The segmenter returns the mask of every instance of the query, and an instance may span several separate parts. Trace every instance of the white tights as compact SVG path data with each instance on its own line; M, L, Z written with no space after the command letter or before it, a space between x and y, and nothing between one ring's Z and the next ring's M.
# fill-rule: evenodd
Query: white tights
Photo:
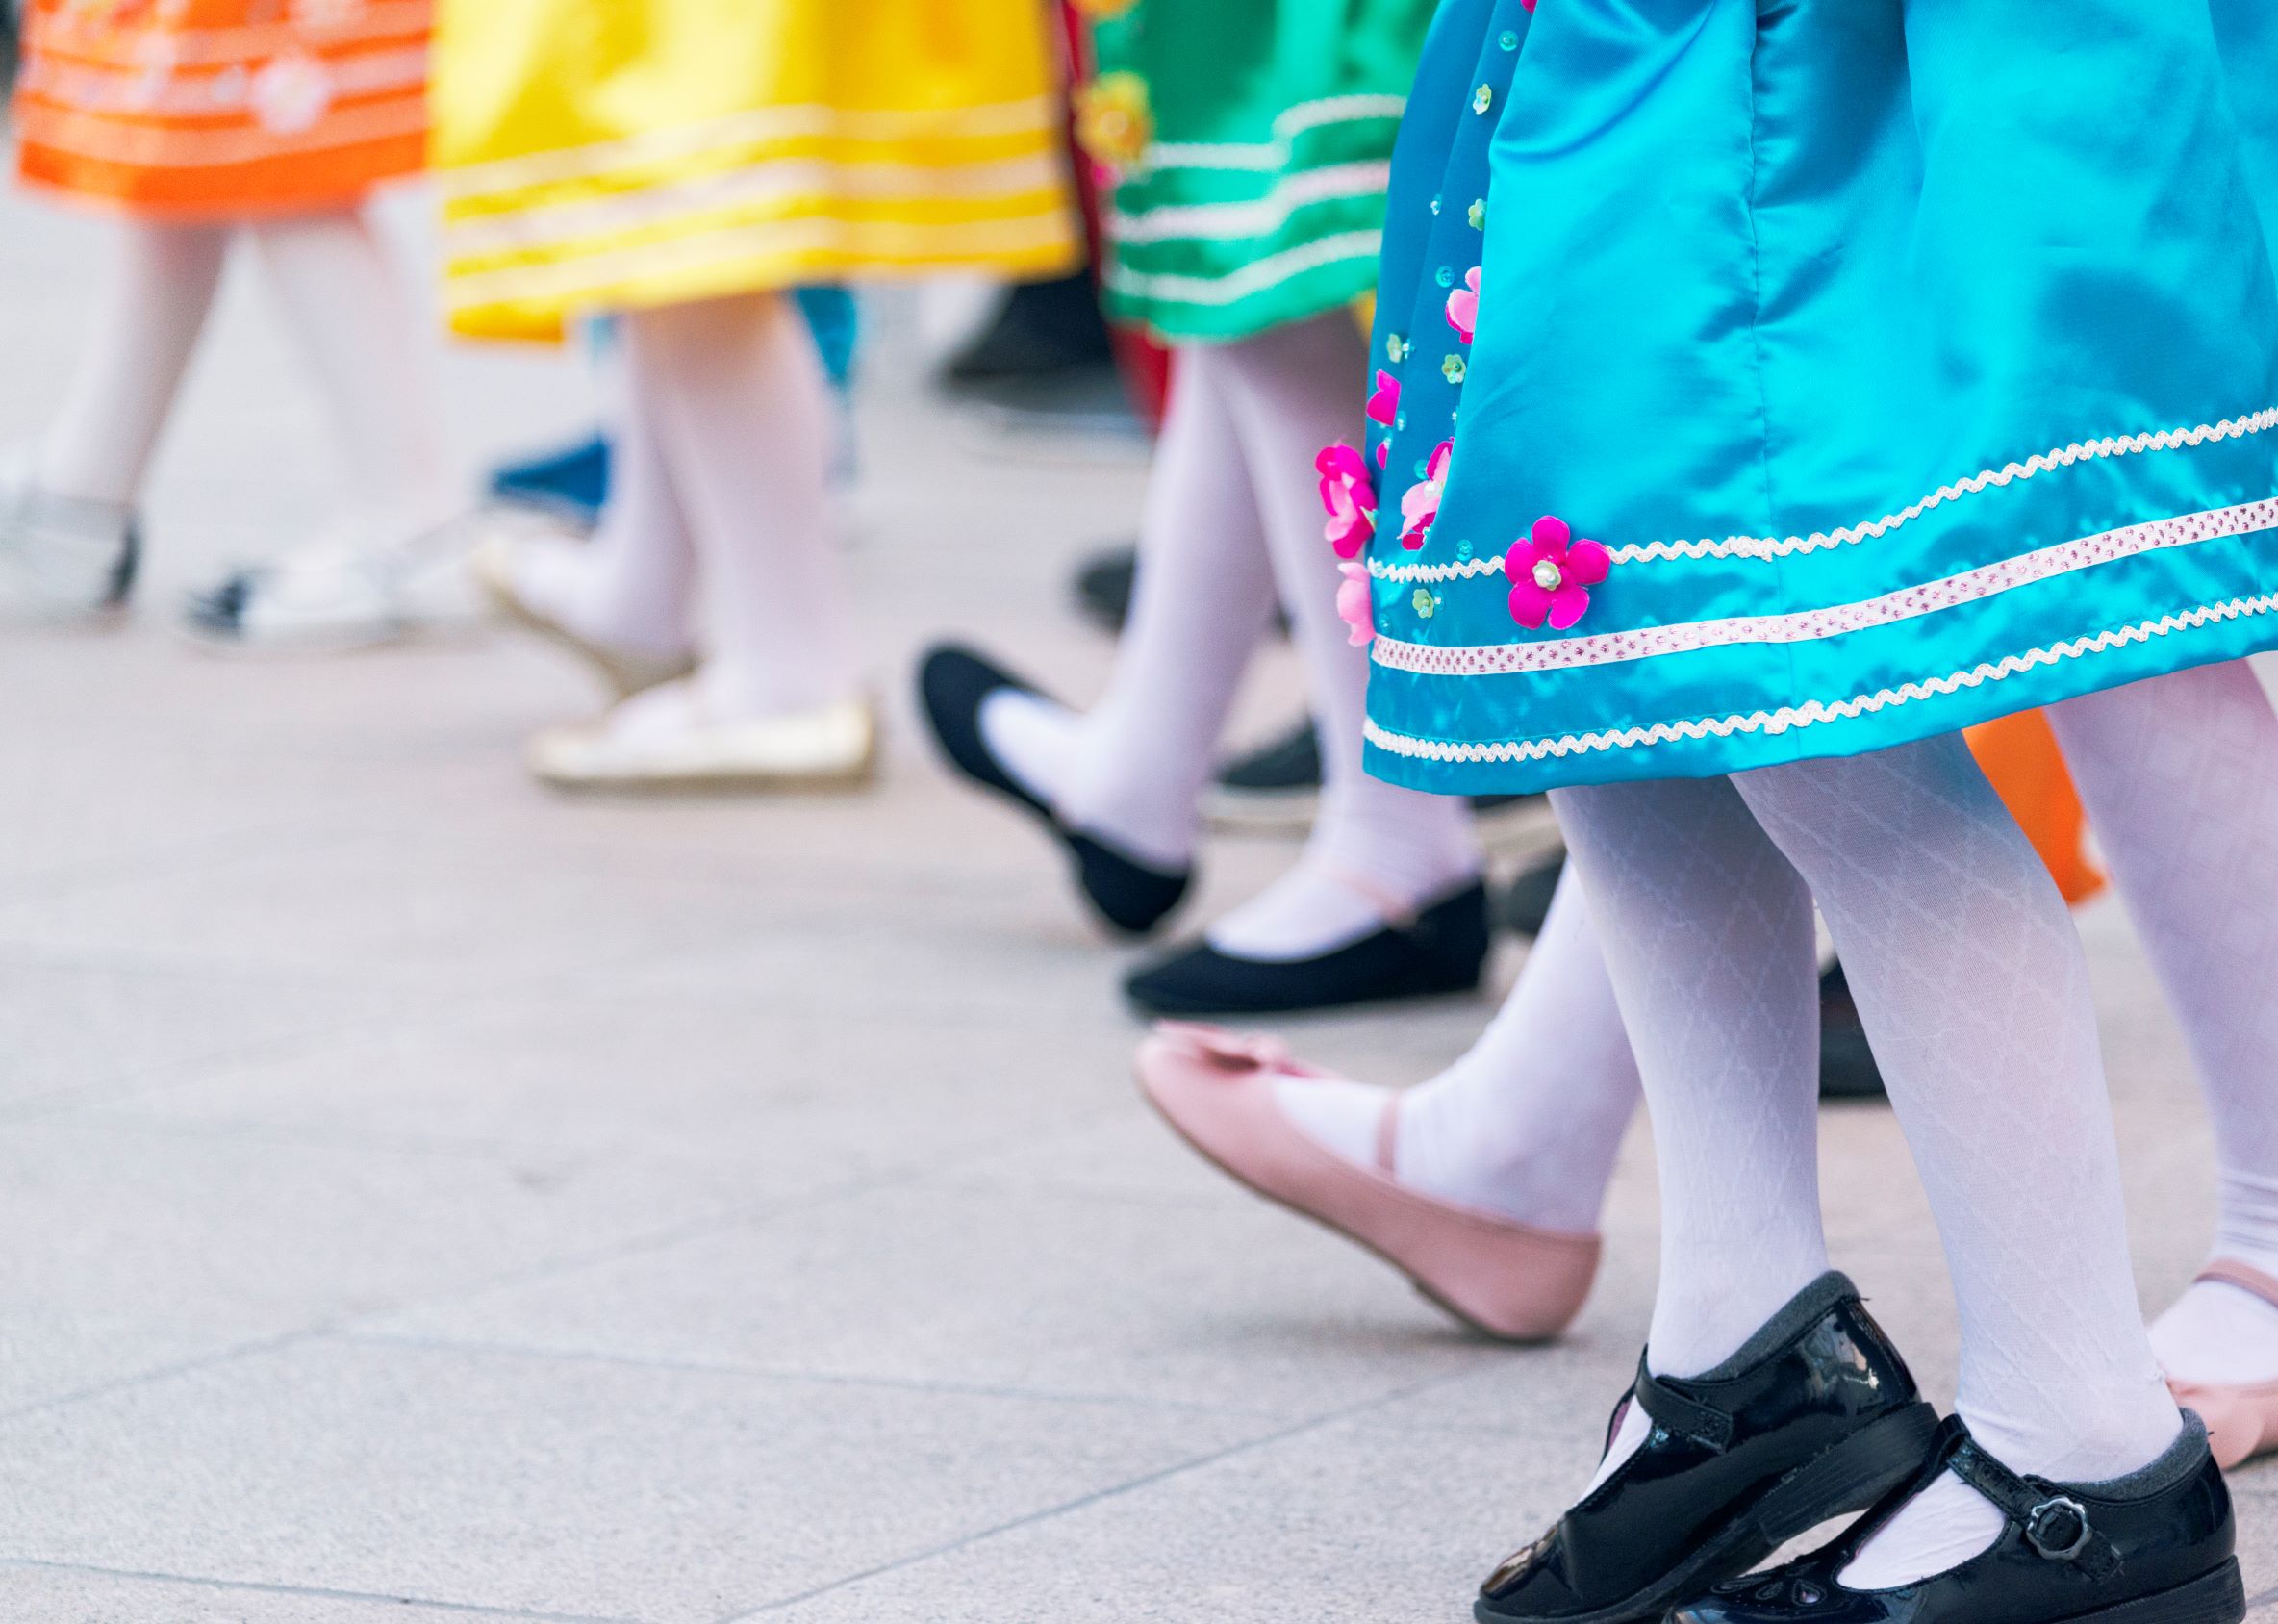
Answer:
M657 656L700 648L703 663L693 688L671 685L620 706L621 725L681 725L693 700L710 718L741 718L814 708L848 698L858 684L858 665L848 597L829 536L824 485L834 421L829 393L812 343L787 297L762 293L634 311L623 317L626 400L616 443L616 477L599 530L590 544L530 552L517 584L536 603L598 644Z
M453 477L442 438L425 330L368 223L353 211L220 225L121 224L105 277L89 337L33 466L37 484L58 495L122 508L137 499L212 305L233 238L241 233L254 244L310 366L344 449L358 505L414 525L441 520L454 501Z
M1324 540L1312 460L1324 444L1354 436L1350 403L1366 368L1366 344L1347 314L1338 311L1231 344L1187 345L1179 352L1169 416L1150 489L1134 601L1107 695L1085 716L1018 696L1000 696L982 713L991 746L1069 822L1162 869L1185 867L1199 832L1198 805L1239 680L1278 599L1287 606L1324 745L1324 795L1312 837L1293 873L1211 929L1221 950L1261 959L1309 956L1381 926L1386 913L1431 901L1478 873L1479 858L1462 803L1382 785L1360 771L1361 730L1368 665L1336 614L1337 561Z

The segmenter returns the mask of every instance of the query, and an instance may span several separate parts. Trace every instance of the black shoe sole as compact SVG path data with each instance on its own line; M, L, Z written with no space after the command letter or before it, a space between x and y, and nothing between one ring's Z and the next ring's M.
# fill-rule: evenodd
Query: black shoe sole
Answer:
M1357 996L1309 997L1298 993L1278 1001L1237 1001L1224 998L1165 993L1126 984L1126 1000L1136 1013L1148 1018L1177 1020L1216 1020L1252 1019L1339 1010L1360 1010L1383 1004L1447 997L1475 996L1481 988L1484 973L1478 971L1413 976L1371 988Z
M2177 1588L2086 1613L2070 1615L2057 1624L2240 1624L2246 1614L2246 1600L2240 1568L2235 1558L2216 1570Z
M1659 1624L1668 1611L1757 1567L1786 1542L1833 1519L1864 1511L1892 1490L1918 1475L1939 1422L1929 1403L1919 1403L1876 1421L1786 1477L1753 1506L1738 1514L1688 1560L1656 1585L1609 1609L1553 1617L1501 1612L1483 1596L1474 1604L1475 1624Z
M1126 999L1142 1014L1177 1020L1273 1016L1477 992L1491 946L1484 883L1475 882L1425 908L1409 927L1388 927L1312 959L1283 962L1247 960L1220 953L1204 940L1134 972L1125 982Z

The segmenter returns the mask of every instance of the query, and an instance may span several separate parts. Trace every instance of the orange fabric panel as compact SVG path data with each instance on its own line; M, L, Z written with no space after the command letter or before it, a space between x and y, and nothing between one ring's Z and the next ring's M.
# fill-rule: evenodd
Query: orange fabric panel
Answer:
M196 217L322 208L352 202L379 182L419 170L425 163L427 55L432 0L32 0L25 21L24 58L15 105L20 174L30 183L159 216Z
M2087 831L2085 813L2052 730L2042 713L2033 710L1971 728L1966 736L1982 769L2033 843L2068 902L2078 903L2097 894L2106 879L2089 862L2083 848Z

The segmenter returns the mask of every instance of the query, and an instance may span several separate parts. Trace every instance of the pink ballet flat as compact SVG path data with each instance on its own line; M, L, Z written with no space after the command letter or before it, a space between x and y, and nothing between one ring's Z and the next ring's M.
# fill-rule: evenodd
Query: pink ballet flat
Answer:
M1392 1179L1397 1114L1390 1100L1379 1128L1376 1169L1354 1165L1305 1135L1280 1111L1273 1090L1278 1077L1327 1078L1330 1075L1299 1063L1274 1039L1243 1036L1207 1027L1169 1023L1158 1026L1138 1051L1135 1068L1142 1092L1180 1137L1250 1189L1358 1243L1406 1274L1423 1295L1467 1325L1498 1338L1531 1343L1558 1336L1577 1315L1590 1289L1602 1249L1598 1236L1544 1231L1411 1191Z
M2278 1447L2278 1381L2238 1384L2184 1382L2170 1377L2168 1385L2178 1405L2198 1413L2208 1429L2212 1450L2218 1463L2227 1470ZM2278 1307L2278 1278L2249 1265L2225 1258L2211 1263L2196 1279L2200 1281L2214 1281L2239 1287Z

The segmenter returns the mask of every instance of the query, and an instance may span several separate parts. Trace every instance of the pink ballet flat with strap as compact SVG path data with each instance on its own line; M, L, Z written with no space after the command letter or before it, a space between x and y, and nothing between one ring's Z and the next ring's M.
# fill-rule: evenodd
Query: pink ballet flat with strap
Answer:
M2198 1413L2208 1429L2212 1450L2218 1463L2227 1471L2254 1457L2278 1448L2278 1381L2251 1383L2192 1383L2169 1377L2168 1385L2178 1405ZM2247 1264L2220 1258L2203 1270L2196 1280L2236 1286L2278 1307L2278 1278Z
M1580 1311L1593 1281L1602 1249L1598 1236L1545 1231L1412 1191L1392 1179L1397 1095L1388 1101L1378 1134L1376 1169L1356 1166L1310 1138L1282 1113L1274 1094L1277 1078L1331 1076L1295 1061L1278 1041L1197 1026L1168 1023L1158 1026L1137 1053L1136 1071L1142 1093L1182 1138L1239 1182L1370 1250L1406 1274L1422 1294L1459 1320L1496 1338L1533 1343L1558 1336Z

